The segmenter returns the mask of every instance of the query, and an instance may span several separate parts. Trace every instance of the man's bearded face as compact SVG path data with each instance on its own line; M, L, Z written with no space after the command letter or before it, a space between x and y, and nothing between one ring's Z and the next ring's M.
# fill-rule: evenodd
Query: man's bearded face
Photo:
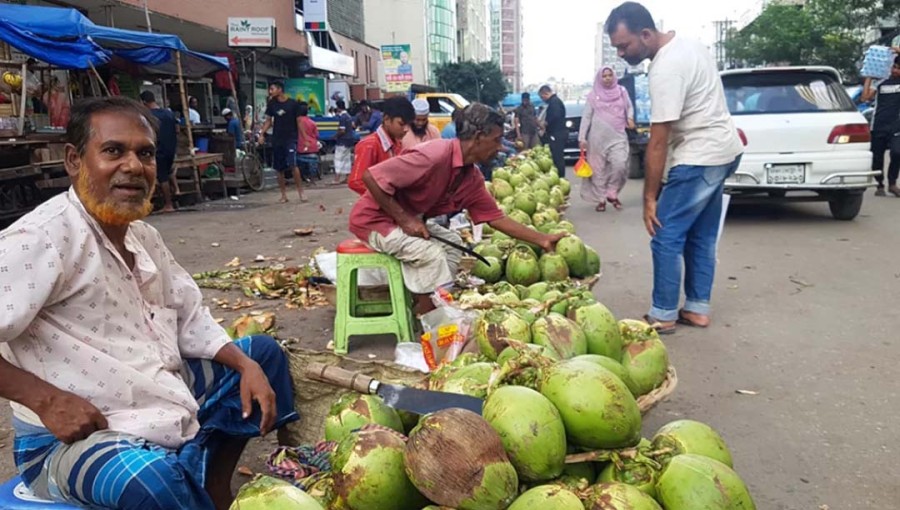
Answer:
M105 112L92 115L91 136L82 155L78 155L74 146L68 146L66 163L77 194L88 212L103 225L123 226L147 216L152 212L152 199L156 182L155 135L147 121L133 112Z
M414 134L418 136L423 136L427 133L427 129L429 122L429 115L417 115L413 123L410 127Z

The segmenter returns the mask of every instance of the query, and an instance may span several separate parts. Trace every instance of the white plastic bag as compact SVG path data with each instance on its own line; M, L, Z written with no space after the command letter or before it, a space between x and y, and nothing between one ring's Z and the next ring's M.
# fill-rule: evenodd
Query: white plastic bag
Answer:
M418 370L425 373L431 372L424 356L422 345L416 342L400 342L396 345L394 362L400 365Z
M337 285L337 252L327 252L316 255L315 262L323 276ZM387 285L388 281L387 274L383 269L377 268L371 269L360 269L357 284L362 287L367 286L372 286Z

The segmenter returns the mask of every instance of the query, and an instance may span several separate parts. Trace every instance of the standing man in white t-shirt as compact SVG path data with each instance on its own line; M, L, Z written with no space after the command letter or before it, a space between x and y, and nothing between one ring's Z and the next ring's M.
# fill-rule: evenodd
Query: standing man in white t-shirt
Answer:
M648 9L635 2L626 2L612 11L607 20L606 29L619 55L633 66L650 58L651 136L645 159L644 222L650 235L654 266L653 304L646 318L662 334L675 332L676 323L698 327L709 326L710 303L716 260L716 245L722 208L724 181L736 171L743 149L726 105L722 84L712 55L700 42L677 36L674 32L659 33ZM683 309L678 309L683 271L686 298Z

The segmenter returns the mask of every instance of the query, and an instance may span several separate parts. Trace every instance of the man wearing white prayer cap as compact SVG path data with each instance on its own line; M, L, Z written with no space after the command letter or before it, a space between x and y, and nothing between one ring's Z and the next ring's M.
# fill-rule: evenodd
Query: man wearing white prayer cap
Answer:
M441 138L439 130L429 122L429 115L430 109L428 101L424 99L419 98L412 101L416 116L410 130L404 138L402 144L404 150L408 150L420 144Z

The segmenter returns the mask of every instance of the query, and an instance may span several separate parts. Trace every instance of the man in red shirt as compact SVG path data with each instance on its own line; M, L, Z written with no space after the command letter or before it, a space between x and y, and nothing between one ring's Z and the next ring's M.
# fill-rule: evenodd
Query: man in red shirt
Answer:
M348 181L348 186L361 195L367 191L362 179L364 172L370 168L394 156L400 155L403 151L401 141L409 130L409 126L415 118L415 113L411 102L404 97L392 97L385 101L383 107L383 122L375 132L362 139L356 146L353 166Z
M536 244L546 251L553 251L562 234L550 235L537 232L505 216L486 189L484 178L474 164L492 159L500 149L504 123L503 116L486 106L477 103L464 108L457 122L457 139L437 140L419 146L403 154L364 171L362 179L367 191L356 203L350 214L350 231L378 251L392 255L401 261L405 284L416 297L416 313L424 313L434 308L428 296L441 286L452 282L461 253L429 238L433 234L460 244L460 236L426 219L467 209L473 223L484 223L514 238Z

